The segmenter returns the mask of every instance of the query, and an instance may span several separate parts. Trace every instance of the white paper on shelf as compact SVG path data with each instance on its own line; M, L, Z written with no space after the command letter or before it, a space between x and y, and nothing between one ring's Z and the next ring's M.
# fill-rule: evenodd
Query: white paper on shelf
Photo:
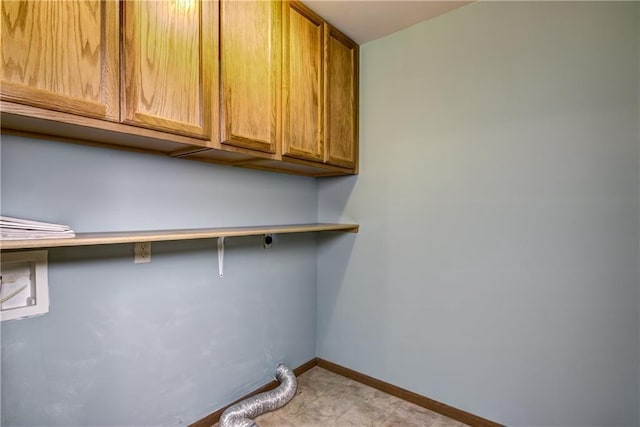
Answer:
M0 227L5 228L29 229L38 230L63 231L69 230L70 226L59 224L42 222L30 220L8 217L4 216L0 216Z
M66 225L43 222L4 216L0 216L0 238L4 240L42 239L67 238L75 237L75 233Z
M24 233L11 231L7 231L3 229L0 232L0 238L3 240L14 240L37 239L44 239L67 238L71 238L75 237L75 233L73 231L55 232L41 232L27 231L26 229Z

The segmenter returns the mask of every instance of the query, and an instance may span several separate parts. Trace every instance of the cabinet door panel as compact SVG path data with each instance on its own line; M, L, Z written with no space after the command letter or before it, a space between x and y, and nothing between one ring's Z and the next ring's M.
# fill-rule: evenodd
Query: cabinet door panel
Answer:
M220 22L222 100L221 105L222 143L271 153L275 153L280 141L280 124L281 26L281 6L279 1L222 1Z
M352 168L356 167L356 161L358 153L358 69L359 55L358 46L335 29L327 28L325 41L326 45L325 102L325 161L330 164Z
M2 26L0 43L2 51L1 76L1 96L3 100L92 117L119 121L118 81L118 2L110 1L53 0L47 1L21 1L3 0L1 4Z
M324 24L322 19L300 4L286 1L284 13L283 74L283 155L317 161L323 161L323 113L322 109Z
M124 81L123 100L124 122L171 132L206 138L211 135L212 110L212 83L213 68L217 59L214 55L213 45L217 35L215 15L218 2L193 0L168 1L124 1L124 35L123 46L124 58L123 75Z

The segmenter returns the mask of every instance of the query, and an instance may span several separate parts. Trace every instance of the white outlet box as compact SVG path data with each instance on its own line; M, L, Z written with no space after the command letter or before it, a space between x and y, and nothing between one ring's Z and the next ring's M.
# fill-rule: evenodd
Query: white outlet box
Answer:
M0 321L18 319L47 313L49 309L48 280L47 269L47 250L34 251L2 253L0 271Z

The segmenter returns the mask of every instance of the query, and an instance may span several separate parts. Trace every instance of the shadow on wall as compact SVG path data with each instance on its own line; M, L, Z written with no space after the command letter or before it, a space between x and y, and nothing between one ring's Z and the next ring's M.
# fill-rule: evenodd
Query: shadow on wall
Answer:
M341 293L345 291L345 287L347 271L356 240L357 234L346 234L338 236L323 235L318 237L318 315L318 327L317 343L318 349L322 347L330 324L334 322L334 313L340 300Z
M344 218L345 209L357 182L358 176L353 174L353 176L335 177L329 177L323 178L318 188L319 212L318 218L320 222L359 222L354 218Z
M336 239L321 238L318 242L318 307L316 352L319 357L336 361L333 356L343 350L344 357L339 362L344 365L354 367L357 360L375 360L368 353L374 351L385 360L384 348L380 345L388 331L389 310L384 303L390 300L388 295L391 281L388 262L392 230L389 226L389 198L393 181L387 162L395 161L388 156L372 156L373 151L370 145L361 147L360 162L367 167L362 168L359 175L324 179L318 185L318 217L320 222L352 222L360 224L359 234L342 236ZM381 135L368 135L365 128L360 139L375 144ZM364 345L354 345L353 336L359 337ZM377 319L377 327L371 327L371 318ZM368 366L359 366L361 371L371 371ZM391 132L392 127L380 130L382 135L386 131ZM336 335L337 330L345 332Z
M357 234L347 234L338 236L326 234L319 235L317 241L318 264L317 283L318 305L316 354L320 356L319 352L325 345L326 333L335 322L334 316L340 296L344 289L347 273L357 236L361 236L362 230ZM351 216L346 212L347 206L356 184L358 176L332 177L323 178L318 187L318 222L348 222L359 223L358 219Z

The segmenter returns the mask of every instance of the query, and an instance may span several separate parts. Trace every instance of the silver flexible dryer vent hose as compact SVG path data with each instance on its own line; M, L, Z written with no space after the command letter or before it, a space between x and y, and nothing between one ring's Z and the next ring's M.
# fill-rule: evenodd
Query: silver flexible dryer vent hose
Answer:
M280 363L276 369L276 379L281 383L276 389L266 392L260 393L235 404L227 408L220 417L220 427L260 427L252 420L263 413L275 410L283 406L293 398L296 392L297 386L297 382L294 372Z

